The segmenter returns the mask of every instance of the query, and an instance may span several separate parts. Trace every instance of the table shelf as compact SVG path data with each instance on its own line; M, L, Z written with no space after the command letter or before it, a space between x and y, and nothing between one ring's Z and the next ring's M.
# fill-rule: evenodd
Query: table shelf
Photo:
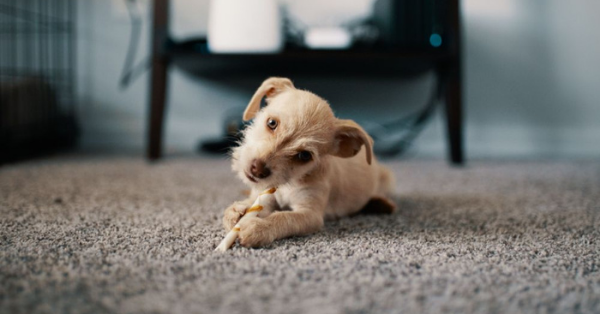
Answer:
M449 61L454 57L452 53L441 50L437 51L426 49L398 49L357 48L346 50L312 50L292 47L284 49L281 53L271 54L220 54L210 53L205 39L199 39L180 42L170 42L167 46L167 55L174 64L186 72L200 76L207 77L255 75L278 76L312 75L327 76L409 76L422 73L435 68L440 64Z

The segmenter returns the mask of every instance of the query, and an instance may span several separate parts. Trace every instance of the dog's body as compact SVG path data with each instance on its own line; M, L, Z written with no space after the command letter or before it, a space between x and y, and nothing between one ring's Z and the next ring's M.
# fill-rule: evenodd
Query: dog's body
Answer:
M227 231L231 229L262 190L268 187L277 187L276 200L262 211L258 217L240 223L240 243L245 246L257 247L269 244L275 240L295 235L304 235L316 232L322 228L325 218L337 218L356 213L369 204L376 207L376 211L393 212L396 206L387 198L394 184L392 174L378 163L372 155L372 140L360 126L351 120L336 119L326 101L309 92L295 89L290 80L282 78L270 78L264 82L254 95L244 114L245 121L254 118L253 124L246 129L242 144L232 151L232 168L252 189L248 199L232 204L225 212L223 223ZM266 96L269 104L259 112L261 99Z

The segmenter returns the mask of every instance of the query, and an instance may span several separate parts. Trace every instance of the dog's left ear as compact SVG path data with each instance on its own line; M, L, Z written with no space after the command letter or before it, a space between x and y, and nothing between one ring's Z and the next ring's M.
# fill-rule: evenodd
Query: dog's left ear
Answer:
M343 120L339 119L337 123L337 127L334 146L332 154L339 157L346 158L355 156L360 150L362 145L364 145L366 150L366 159L368 164L370 165L372 161L372 157L373 153L372 149L373 141L363 128L355 122L351 120Z
M289 79L285 78L275 77L271 77L263 82L257 90L251 99L243 115L243 120L247 121L253 118L260 109L260 105L262 100L265 96L268 98L273 97L287 89L293 89L294 87L293 83Z

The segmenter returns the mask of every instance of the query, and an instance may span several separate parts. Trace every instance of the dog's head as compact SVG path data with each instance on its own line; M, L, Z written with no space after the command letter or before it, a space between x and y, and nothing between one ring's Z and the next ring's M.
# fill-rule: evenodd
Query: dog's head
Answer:
M364 130L354 121L337 119L326 101L310 92L296 89L290 80L285 78L268 78L258 89L250 101L243 115L244 120L254 119L251 125L246 128L241 145L233 149L232 156L233 161L232 168L246 184L261 187L277 186L303 178L319 170L323 160L329 156L348 158L356 155L364 144L366 152L366 162L370 164L372 157L372 140ZM265 96L268 105L261 109L259 104Z

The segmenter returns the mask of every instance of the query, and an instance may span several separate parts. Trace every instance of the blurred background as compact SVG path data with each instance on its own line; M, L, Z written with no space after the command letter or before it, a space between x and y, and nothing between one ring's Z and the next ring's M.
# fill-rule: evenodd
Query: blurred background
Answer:
M600 154L600 37L599 2L594 0L561 1L557 0L531 1L503 0L494 1L462 0L459 4L461 21L462 93L464 120L464 145L467 158L597 158ZM2 106L23 108L23 96L17 102L4 95L28 95L27 84L36 86L42 103L57 102L56 109L33 106L26 110L56 112L50 115L61 127L53 132L61 135L64 143L76 143L77 150L95 153L122 152L144 155L146 151L148 115L153 0L24 1L3 1L0 5L1 22L6 27L2 33L0 59L3 90ZM250 97L265 77L265 73L236 73L235 67L217 78L193 75L182 66L169 68L163 144L164 155L196 154L200 142L222 139L230 117L241 114ZM325 76L304 74L291 78L299 88L310 90L328 100L338 116L355 120L374 132L385 122L419 113L427 104L436 83L436 75L431 71L423 71L406 77L345 75L333 72ZM376 0L341 1L287 0L278 2L287 21L283 27L284 47L273 46L269 53L278 54L287 49L291 30L307 41L307 29L352 29L352 36L359 31L365 43L384 32L355 26L373 19ZM210 14L217 14L209 0L173 0L170 4L169 35L177 43L207 38ZM436 108L407 152L392 157L415 158L446 158L446 126L443 107ZM41 56L32 56L39 63L19 65L30 70L26 76L30 80L15 87L16 78L9 70L28 58L25 51L38 50L33 42L41 42ZM326 43L316 41L317 50L345 50L344 34L321 33ZM11 134L10 124L18 118L3 111L3 154L8 154L7 143L20 144ZM428 37L430 46L436 47L438 38ZM252 15L254 21L265 21L264 17ZM123 77L130 69L131 75L124 84ZM210 50L210 41L202 51Z

